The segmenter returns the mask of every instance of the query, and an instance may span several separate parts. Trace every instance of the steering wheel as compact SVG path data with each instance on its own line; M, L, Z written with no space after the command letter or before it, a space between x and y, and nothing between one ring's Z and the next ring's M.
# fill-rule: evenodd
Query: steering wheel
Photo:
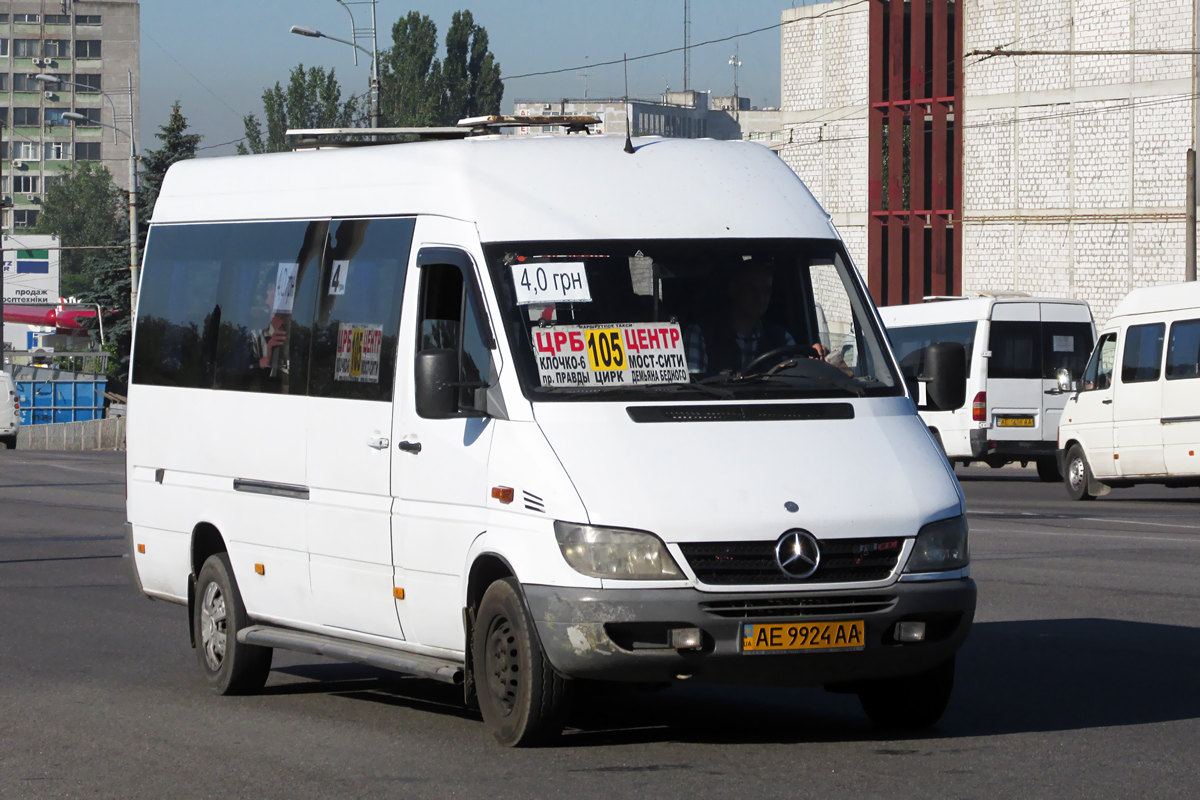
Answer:
M796 345L785 345L771 350L755 358L742 370L742 375L754 374L758 368L765 364L769 364L773 367L785 362L787 356L800 355L807 357L815 356L817 352L811 346L807 347Z

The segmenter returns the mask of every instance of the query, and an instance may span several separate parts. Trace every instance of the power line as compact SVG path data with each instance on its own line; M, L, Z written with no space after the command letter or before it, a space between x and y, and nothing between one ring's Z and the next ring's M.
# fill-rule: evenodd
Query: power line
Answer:
M867 2L870 0L856 0L856 2L809 17L805 17L775 24L745 32L706 41L688 46L692 49L735 40L767 31L779 29L787 25L802 22L808 22L828 16L840 16L845 14L847 9ZM597 67L625 64L625 59L616 59L599 63L500 77L505 81L577 71ZM661 51L629 57L628 61L637 61L682 52L685 47L676 47Z
M189 70L165 48L159 43L147 32L143 28L142 33L197 83L216 99L240 120L242 116L194 74Z

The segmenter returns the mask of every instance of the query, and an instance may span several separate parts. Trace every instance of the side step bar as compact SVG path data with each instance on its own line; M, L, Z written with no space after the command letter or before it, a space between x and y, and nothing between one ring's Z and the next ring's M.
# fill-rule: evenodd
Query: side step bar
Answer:
M464 666L460 663L431 656L406 652L376 645L339 639L318 634L270 626L254 625L237 632L237 640L242 643L277 648L344 660L396 671L460 686L464 679Z

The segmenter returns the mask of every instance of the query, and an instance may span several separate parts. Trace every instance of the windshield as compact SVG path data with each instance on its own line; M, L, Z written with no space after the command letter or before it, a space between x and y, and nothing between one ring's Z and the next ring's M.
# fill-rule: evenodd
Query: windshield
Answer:
M484 246L525 395L536 400L582 399L603 395L605 399L661 399L666 394L711 399L894 395L902 393L881 336L839 241L792 240L677 240L508 242Z

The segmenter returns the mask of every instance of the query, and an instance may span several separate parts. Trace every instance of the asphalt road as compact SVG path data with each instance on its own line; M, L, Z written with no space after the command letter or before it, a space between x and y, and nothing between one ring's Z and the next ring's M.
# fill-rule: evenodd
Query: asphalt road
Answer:
M655 693L615 692L582 705L558 748L506 751L487 741L477 714L460 706L458 689L356 666L279 652L266 692L250 698L220 698L207 692L188 643L185 608L137 597L122 571L123 473L121 455L0 452L0 798L97 797L314 797L1018 797L1090 798L1100 796L1196 797L1200 792L1195 756L1200 726L1200 490L1123 489L1093 503L1071 504L1060 485L1039 484L1031 470L959 469L972 517L973 574L981 592L977 623L959 659L956 691L943 722L926 734L896 739L871 727L854 698L812 689L733 688L686 685Z

